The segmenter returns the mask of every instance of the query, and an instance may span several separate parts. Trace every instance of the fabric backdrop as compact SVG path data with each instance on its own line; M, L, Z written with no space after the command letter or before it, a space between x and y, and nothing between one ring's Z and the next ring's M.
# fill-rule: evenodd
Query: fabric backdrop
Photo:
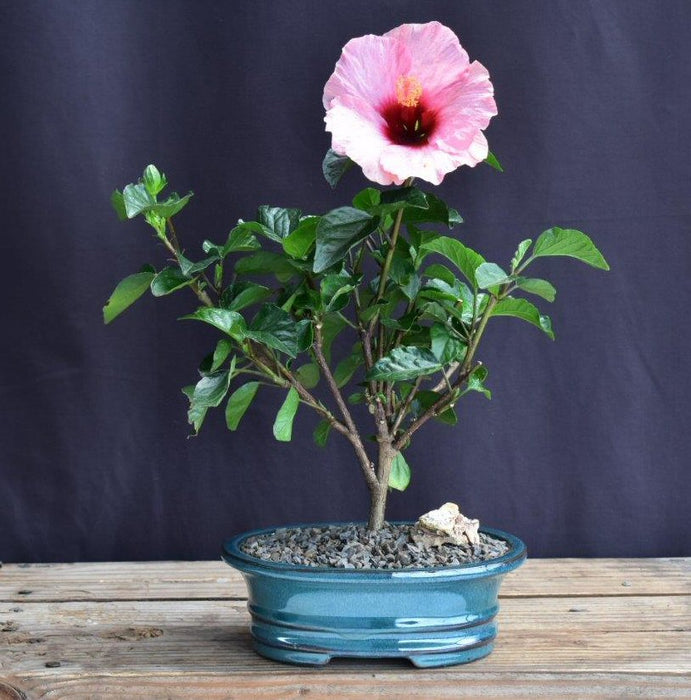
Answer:
M320 164L330 139L324 131L321 92L344 43L351 37L385 31L401 23L438 19L455 30L469 54L490 69L500 112L486 133L506 172L502 175L483 165L449 175L439 190L466 218L456 235L491 259L505 264L518 241L556 225L578 228L591 235L613 267L608 274L564 258L543 260L534 272L555 282L559 292L551 313L557 342L515 319L497 319L489 328L480 356L490 371L491 402L478 395L463 400L458 427L427 424L407 454L414 476L408 492L391 494L389 518L406 519L453 499L471 516L524 537L533 556L661 556L690 554L689 475L691 392L688 360L691 245L690 55L691 4L687 0L580 2L561 0L514 2L378 0L255 2L5 0L0 5L1 130L0 187L3 306L0 445L0 558L9 561L189 559L217 557L221 540L244 529L291 522L365 519L368 496L349 445L337 435L321 450L310 441L315 420L306 409L298 413L293 443L276 443L270 434L280 395L262 395L236 433L227 432L221 410L210 414L200 436L190 440L182 386L195 382L198 362L215 344L214 328L175 320L195 307L193 296L147 297L106 328L100 310L116 283L148 262L161 267L165 255L142 222L119 223L109 205L110 191L136 179L149 161L158 164L178 191L197 193L177 224L186 249L197 254L205 237L221 242L237 218L251 218L262 202L321 213L346 202L367 183L359 172L352 171L335 193L322 180Z

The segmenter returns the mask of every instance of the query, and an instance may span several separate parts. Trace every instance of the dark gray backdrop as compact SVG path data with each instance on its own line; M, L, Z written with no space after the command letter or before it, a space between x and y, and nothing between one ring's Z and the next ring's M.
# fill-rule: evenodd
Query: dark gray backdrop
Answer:
M493 261L508 261L517 242L555 224L583 229L594 238L613 267L609 274L560 258L544 261L536 271L554 281L560 293L551 313L558 338L555 343L519 320L499 319L490 327L481 357L489 368L493 400L466 399L457 429L429 424L407 454L414 471L411 489L390 499L390 517L410 518L447 500L457 500L468 514L521 535L534 556L643 556L691 554L688 499L691 397L687 356L691 227L690 51L691 3L684 1L383 2L374 0L265 2L5 1L0 5L1 183L3 286L0 449L0 559L34 561L215 557L222 539L242 529L295 521L365 518L367 494L347 443L334 436L325 451L311 445L312 416L301 410L292 444L274 443L270 430L279 399L263 396L235 435L226 432L221 411L209 417L200 437L187 440L186 401L178 389L195 380L197 363L215 344L214 329L174 321L195 302L184 294L157 301L147 297L109 328L101 323L101 307L117 281L149 261L161 265L162 253L142 223L119 224L107 203L111 190L136 178L148 161L158 163L179 190L198 193L178 224L186 248L194 252L207 237L221 242L237 217L250 218L261 202L320 212L345 202L367 182L353 172L334 195L321 178L320 161L329 141L323 130L321 92L344 43L352 36L385 31L402 22L437 19L454 28L472 57L489 67L500 111L488 130L490 145L506 167L503 176L483 166L450 174L440 190L467 218L458 235Z

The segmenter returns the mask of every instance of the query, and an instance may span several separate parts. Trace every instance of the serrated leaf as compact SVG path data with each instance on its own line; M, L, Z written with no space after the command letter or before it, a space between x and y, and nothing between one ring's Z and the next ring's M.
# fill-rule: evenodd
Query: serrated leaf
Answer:
M257 221L262 227L261 232L268 237L277 242L280 243L292 232L297 228L300 222L301 211L297 209L291 209L266 205L262 205L258 209Z
M321 217L312 216L301 221L297 228L282 240L282 245L285 252L292 257L298 259L305 259L314 246L316 241L316 229Z
M286 354L293 358L297 356L298 350L298 325L288 313L276 305L267 303L263 305L245 332L245 337L256 341Z
M218 308L202 307L193 313L182 317L182 319L196 320L201 321L213 326L226 333L237 340L241 340L245 337L246 323L244 319L239 313L225 309Z
M491 392L483 385L488 375L488 370L483 366L479 366L468 376L466 391L476 391L483 394L486 398L491 399Z
M551 283L546 280L537 278L519 278L517 281L518 288L526 292L537 295L550 302L554 302L556 295L556 289Z
M149 210L152 206L156 204L155 198L150 195L143 183L137 184L129 184L124 188L122 193L124 206L127 218L133 218L141 213Z
M369 187L356 194L352 201L353 207L372 213L373 209L379 205L381 200L381 191L375 188Z
M498 302L492 311L492 316L512 316L526 321L534 325L539 328L554 340L554 335L549 317L541 314L539 310L531 303L525 299L512 297L508 297Z
M403 221L408 224L421 223L444 223L449 229L455 225L464 222L459 213L433 194L425 193L427 201L427 208L410 207L405 210L403 216Z
M145 211L150 211L155 213L162 217L167 219L172 217L178 213L186 206L193 195L193 193L191 192L181 198L174 192L166 201L155 203L147 207Z
M196 433L198 433L208 409L219 405L227 393L230 381L230 374L228 370L225 370L203 377L195 386L190 402L190 407L188 413L188 420L194 427Z
M551 256L566 256L575 258L598 269L609 270L609 266L605 259L587 235L577 230L554 227L542 233L538 238L533 249L532 258Z
M342 207L329 212L321 218L316 230L316 245L313 269L315 273L322 272L344 258L350 248L365 239L376 227L378 221L365 211L351 207Z
M321 447L325 447L331 428L331 424L328 420L324 419L319 422L314 430L313 435L313 439L316 444Z
M445 325L434 323L430 329L431 349L433 354L442 365L445 365L460 359L464 356L466 347L457 337L453 335Z
M159 297L166 295L190 285L194 280L185 276L179 268L175 268L167 267L160 271L151 281L151 291L154 296Z
M273 433L276 440L287 442L292 439L292 433L293 423L300 401L298 391L293 387L291 387L282 405L277 414L273 427Z
M329 149L324 157L322 165L322 171L326 180L331 187L335 188L338 183L343 176L354 164L352 160L347 156L337 154L333 149Z
M525 239L519 243L518 247L511 261L511 270L514 271L518 266L523 259L528 249L532 243L532 239Z
M116 287L112 293L103 309L104 324L107 324L111 322L145 293L150 287L151 281L155 278L155 273L147 271L131 275L122 280Z
M182 272L185 277L190 278L202 272L215 263L217 259L215 256L207 258L195 263L188 259L181 253L177 253L176 257L177 257L181 272Z
M445 257L453 263L462 273L471 284L475 287L476 283L475 274L476 269L482 264L485 263L485 259L478 253L452 238L442 236L423 243L421 247L425 250L431 252L435 252Z
M401 346L395 348L387 355L376 362L366 376L368 380L403 381L434 373L442 369L442 365L432 352L426 349L413 346Z
M409 485L411 478L411 471L409 466L401 453L397 452L393 460L388 482L388 486L399 491L404 491Z
M477 285L480 289L485 289L509 282L511 278L503 269L494 263L486 262L479 265L475 271L475 278Z
M248 409L254 398L259 387L259 382L249 382L240 387L232 393L228 400L225 413L226 423L229 430L234 431L236 430L242 418Z

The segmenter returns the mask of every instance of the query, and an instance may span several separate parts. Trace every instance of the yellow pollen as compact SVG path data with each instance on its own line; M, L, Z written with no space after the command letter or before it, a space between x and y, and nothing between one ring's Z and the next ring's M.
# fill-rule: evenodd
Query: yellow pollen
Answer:
M402 75L398 77L396 85L396 93L398 102L401 106L408 107L416 107L418 104L423 91L422 85L420 81L416 76L410 75Z

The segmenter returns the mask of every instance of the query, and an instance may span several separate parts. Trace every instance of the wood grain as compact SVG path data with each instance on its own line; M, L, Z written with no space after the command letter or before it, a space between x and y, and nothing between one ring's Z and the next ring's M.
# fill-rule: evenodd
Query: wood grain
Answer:
M257 656L251 649L244 586L240 577L222 562L182 562L86 564L6 565L0 569L0 698L182 698L425 697L500 697L534 695L540 697L691 697L691 560L675 559L635 560L532 560L505 580L499 617L500 633L495 651L484 660L450 669L418 670L403 660L362 661L338 659L319 670L276 664Z
M160 562L49 564L5 564L0 570L0 601L21 602L27 601L173 599L245 599L246 591L240 574L220 560L216 562ZM502 587L501 597L584 595L691 595L691 559L669 558L660 559L530 559L517 571L507 576Z

